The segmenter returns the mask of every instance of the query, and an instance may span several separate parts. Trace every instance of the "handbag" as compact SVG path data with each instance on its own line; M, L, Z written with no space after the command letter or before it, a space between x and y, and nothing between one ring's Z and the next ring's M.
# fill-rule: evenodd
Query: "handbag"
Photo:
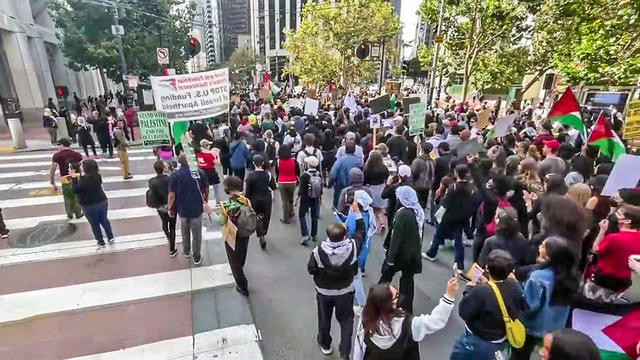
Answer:
M508 313L502 297L500 292L495 283L490 280L488 283L492 289L496 297L505 323L506 335L508 341L512 347L517 349L522 348L525 342L526 336L526 330L524 326L519 319L512 320Z

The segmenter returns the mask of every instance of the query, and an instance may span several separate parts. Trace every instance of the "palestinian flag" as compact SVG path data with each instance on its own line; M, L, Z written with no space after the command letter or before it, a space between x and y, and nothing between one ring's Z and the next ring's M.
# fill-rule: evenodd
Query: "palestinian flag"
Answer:
M269 75L267 71L265 71L264 76L264 84L265 88L269 90L269 99L271 102L280 91L280 88L275 84L271 83Z
M553 121L557 121L565 125L573 126L575 128L580 132L584 139L586 139L586 133L583 121L582 122L580 108L578 103L569 86L558 100L552 107L548 115Z
M626 153L624 144L615 132L611 130L611 128L607 122L603 111L601 112L587 141L588 144L599 147L600 153L608 157L611 157L613 161L616 161L619 156Z
M636 346L640 340L640 308L637 303L633 304L620 305L614 304L590 304L586 303L578 306L572 311L571 328L582 332L589 336L594 342L600 351L601 360L633 360L637 359L639 355L636 350Z

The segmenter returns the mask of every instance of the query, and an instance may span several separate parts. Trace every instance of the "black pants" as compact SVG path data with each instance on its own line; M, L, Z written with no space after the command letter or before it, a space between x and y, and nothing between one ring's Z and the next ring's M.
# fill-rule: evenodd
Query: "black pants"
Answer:
M479 232L477 232L474 236L472 248L473 257L473 261L477 263L480 254L484 245L486 239L484 235Z
M89 157L88 147L90 146L92 150L94 156L97 155L94 143L92 143L88 145L87 144L83 144L82 146L87 157Z
M248 290L248 282L243 270L244 265L246 261L249 239L249 237L242 237L236 236L235 251L225 242L225 248L232 273L238 288L244 290Z
M414 273L410 273L404 270L397 270L393 267L388 267L383 264L381 277L378 283L391 283L392 279L396 272L403 271L399 283L399 294L401 295L398 300L398 306L409 313L413 312L414 284Z
M534 351L536 345L543 340L540 338L529 335L526 335L526 339L524 344L522 348L518 349L512 348L511 360L529 360L532 352Z
M9 231L6 226L5 222L4 222L1 209L0 210L0 235L4 235L8 233Z
M177 217L170 217L167 212L158 211L158 214L162 222L162 228L169 242L170 252L172 252L176 249L175 245L176 231L176 221Z
M109 156L112 157L113 155L113 144L108 134L104 135L105 134L101 135L98 135L98 140L103 154L107 152L108 149Z
M257 216L256 233L257 237L266 236L269 226L271 216L272 200L251 199L251 203L253 208Z
M237 177L244 181L245 173L245 168L232 168L232 174Z
M330 349L332 340L330 333L332 316L335 307L336 318L340 327L340 338L339 351L341 356L349 356L351 349L354 313L353 311L354 291L346 294L334 296L329 296L317 293L318 317L318 328L317 343L324 349Z

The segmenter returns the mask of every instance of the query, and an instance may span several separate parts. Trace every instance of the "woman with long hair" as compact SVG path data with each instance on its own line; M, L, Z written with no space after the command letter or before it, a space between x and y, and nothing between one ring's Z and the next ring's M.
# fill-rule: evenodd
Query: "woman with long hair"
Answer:
M425 336L436 332L445 326L453 308L453 302L458 289L458 283L455 277L448 281L445 293L431 313L417 316L413 316L398 307L399 291L388 283L374 285L369 291L366 303L363 309L360 323L357 329L353 358L355 360L376 360L380 359L401 360L420 360L419 343Z
M537 161L528 157L521 161L518 167L518 174L516 179L521 182L525 190L529 193L534 193L538 196L541 196L543 192L543 187L542 182L539 177L537 173Z
M573 201L584 209L591 196L591 190L589 186L583 183L577 183L570 186L569 187L566 195L565 196Z
M527 335L524 346L519 349L512 349L512 360L528 360L535 346L540 342L546 333L564 328L569 314L569 306L578 289L578 276L576 270L576 252L565 239L557 236L552 236L545 239L539 247L537 261L539 265L538 269L532 272L523 286L523 296L526 310L520 319L525 327Z
M300 167L296 160L292 157L290 145L282 145L278 151L278 157L275 168L279 191L282 203L283 215L280 221L285 224L289 224L291 220L295 216L294 197L298 179L300 175Z
M103 229L110 245L114 243L115 241L111 225L107 217L108 207L108 201L105 193L102 187L102 181L97 162L91 159L87 159L82 162L82 176L74 168L70 169L70 173L72 180L73 191L77 198L81 208L91 226L92 231L100 249L105 247L105 243L103 239L102 230Z
M373 206L377 224L379 225L379 228L382 234L388 225L385 210L387 206L387 199L382 199L381 195L389 175L389 171L386 165L384 164L382 155L379 151L375 150L370 152L364 167L364 184L370 189L373 199Z
M542 360L564 360L569 359L592 360L600 360L600 354L599 350L592 339L585 334L579 331L566 328L568 329L561 329L545 335L543 339L543 345L540 349L539 354Z

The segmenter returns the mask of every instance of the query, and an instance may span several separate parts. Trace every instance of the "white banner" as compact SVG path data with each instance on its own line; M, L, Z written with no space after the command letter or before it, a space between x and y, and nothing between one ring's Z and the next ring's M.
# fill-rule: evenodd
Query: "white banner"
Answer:
M201 119L219 115L228 111L230 98L229 90L230 86L227 68L212 71L189 74L156 77L152 76L151 81L156 108L156 110L165 112L169 120L176 120L181 121Z

